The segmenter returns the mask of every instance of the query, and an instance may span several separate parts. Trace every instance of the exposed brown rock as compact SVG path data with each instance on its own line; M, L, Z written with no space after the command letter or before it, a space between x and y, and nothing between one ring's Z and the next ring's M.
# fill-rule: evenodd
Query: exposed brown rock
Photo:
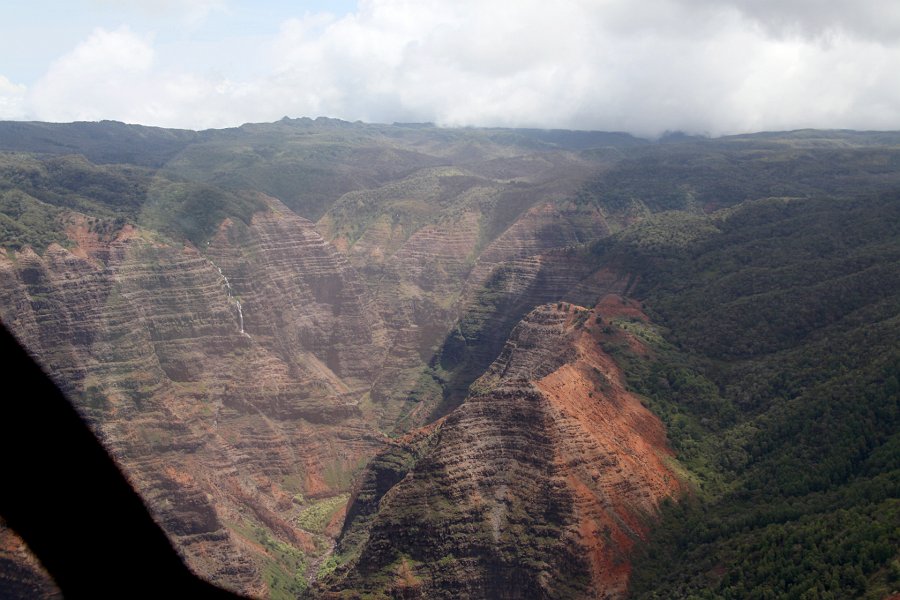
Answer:
M53 580L31 553L21 538L0 520L0 597L7 598L29 598L37 600L57 600L62 598L61 593Z
M291 572L275 545L284 544L308 557L306 576L314 576L342 523L338 508L320 532L305 531L296 524L301 510L347 491L355 473L387 442L382 431L404 430L429 421L439 401L433 384L423 393L425 374L461 316L484 329L469 340L478 353L474 368L481 370L494 359L513 323L536 304L559 298L586 303L622 283L559 249L607 234L601 214L565 201L593 167L570 153L524 156L520 147L463 141L450 147L443 144L376 152L354 151L341 173L364 167L379 175L341 181L340 198L316 226L273 198L253 193L253 205L266 207L249 218L226 218L202 248L135 225L115 226L109 221L69 211L62 216L69 241L38 254L28 248L0 256L0 316L77 404L194 569L213 581L250 594L267 595L271 583L263 575L273 562ZM487 293L499 301L485 303L484 283L495 284Z
M215 582L246 593L266 596L269 582L262 578L262 564L281 559L258 541L256 531L313 555L328 550L328 542L298 528L292 520L306 502L340 493L348 488L351 476L382 444L356 405L383 354L384 330L377 312L369 306L363 286L344 257L322 241L310 224L273 202L270 212L258 214L248 226L226 222L205 253L131 228L105 242L79 245L72 251L53 245L41 257L28 249L10 256L0 255L2 318L71 396L195 570ZM299 506L290 500L299 493L304 499Z
M405 597L530 598L611 598L624 596L629 572L628 554L635 541L643 537L661 499L678 494L682 486L669 464L671 457L661 423L626 389L622 371L600 345L605 335L594 319L603 313L604 302L592 311L561 302L536 308L516 327L499 357L475 384L465 402L437 426L402 440L371 464L351 507L340 550L351 562L332 584L332 590L382 591Z
M477 289L487 281L493 271L509 261L537 255L552 249L572 246L609 235L609 229L602 213L595 207L581 207L571 202L548 202L537 205L526 212L488 246L480 256L467 283L468 288Z

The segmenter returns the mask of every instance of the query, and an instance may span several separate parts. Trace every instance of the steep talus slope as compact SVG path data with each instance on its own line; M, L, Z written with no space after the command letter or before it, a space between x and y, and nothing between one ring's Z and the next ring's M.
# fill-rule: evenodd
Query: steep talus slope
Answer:
M583 207L571 202L562 203L543 203L528 210L490 244L480 255L476 265L467 282L467 288L477 290L488 280L493 270L504 263L511 260L537 254L550 249L577 245L608 235L609 228L602 212L595 207Z
M459 166L425 168L378 188L344 194L316 224L328 240L344 251L372 290L391 337L390 353L370 393L380 415L380 427L387 430L421 425L461 399L469 383L492 361L515 322L535 305L562 297L590 304L609 286L585 284L595 267L558 258L553 253L609 234L603 215L596 207L575 205L569 198L596 166L568 153L517 154L514 146L498 148L482 142L477 152L500 157L478 162L465 152ZM442 347L455 341L454 325L462 319L476 319L480 325L494 318L503 324L490 334L493 344L479 349L481 361L465 371L463 381L453 363L452 383L444 385L449 376L432 371ZM492 276L490 298L509 297L501 306L479 294ZM583 294L565 295L581 284ZM481 341L472 338L473 349Z
M335 595L374 592L406 597L520 598L525 597L623 597L629 572L628 554L635 541L643 537L661 499L678 494L682 486L669 463L671 457L661 423L627 390L619 367L600 345L613 340L642 347L639 341L618 329L604 333L603 319L622 312L625 301L617 296L590 310L563 303L536 308L516 327L499 357L474 385L464 403L442 421L395 444L374 462L361 481L338 551L351 564L338 569L331 587Z
M59 246L51 247L43 258L27 251L3 260L4 290L18 300L19 312L4 311L3 319L29 348L36 352L80 408L92 417L101 437L124 466L140 491L158 498L149 503L169 531L181 537L218 533L219 538L202 540L203 552L213 551L224 561L216 568L244 574L237 580L249 584L254 573L240 554L205 548L227 542L227 537L205 497L193 487L159 498L161 491L178 487L166 473L177 471L178 455L192 455L204 441L186 422L192 408L176 404L173 381L186 382L197 375L207 354L199 338L210 342L236 328L227 303L216 290L214 272L203 275L203 262L167 248L157 248L138 239L119 239L110 251L110 266L77 257ZM180 352L185 359L183 366L173 361ZM208 303L202 303L202 292L212 293ZM17 327L17 321L23 321L33 327Z
M500 351L509 333L518 321L536 305L557 300L589 305L604 294L624 291L628 283L628 278L617 273L596 268L596 264L581 250L569 248L511 260L497 266L484 286L464 297L464 310L434 359L429 376L441 384L441 397L429 397L424 405L438 417L459 404L467 392L469 386L490 364Z
M405 279L423 291L444 294L453 294L458 293L459 282L465 279L470 266L473 252L477 246L479 235L478 213L472 211L462 213L457 219L424 226L411 235L391 258L392 268Z
M459 295L460 284L469 272L479 237L479 215L475 212L465 212L457 218L426 226L416 231L388 261L378 279L378 300L391 337L390 349L383 368L372 389L372 398L384 407L383 423L389 428L395 425L399 415L407 409L406 398L419 382L424 367L433 356L437 345L444 339L455 317L455 303Z
M515 323L536 305L560 299L589 305L603 294L624 290L628 282L627 277L597 269L586 253L574 248L565 248L517 258L497 266L488 282L475 293L464 289L458 293L456 302L442 313L454 318L448 323L432 322L430 347L425 346L411 362L412 370L406 371L417 379L393 380L387 388L377 384L372 392L407 401L401 428L424 424L452 410L464 397L470 384L496 358ZM415 303L414 308L422 315L421 303ZM405 394L399 384L408 384Z

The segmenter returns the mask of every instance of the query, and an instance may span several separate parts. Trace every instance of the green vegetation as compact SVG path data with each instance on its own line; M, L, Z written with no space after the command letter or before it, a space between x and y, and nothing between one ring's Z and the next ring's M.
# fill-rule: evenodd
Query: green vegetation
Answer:
M328 498L318 501L307 507L297 516L296 521L298 526L308 531L315 533L323 533L330 520L334 517L335 513L345 506L349 498L349 494L343 494Z
M46 204L18 190L8 190L0 193L0 244L4 247L19 250L26 246L30 246L40 253L51 243L65 244L66 240L61 219L61 210Z
M233 217L248 225L252 214L264 208L263 202L251 194L233 194L207 185L190 183L175 183L158 180L150 191L139 221L142 226L162 232L178 239L188 239L196 246L202 246L215 232L221 223L228 217Z
M60 123L22 122L7 121L0 123L0 151L12 150L52 155L71 154L76 150L96 164L131 164L149 167L159 167L189 144L200 140L205 134L190 131L131 125L113 121Z
M121 218L134 222L147 195L151 182L151 171L137 167L124 165L94 165L80 155L70 155L46 158L40 158L19 154L0 154L0 192L11 189L18 190L50 206L77 211L85 214L103 218Z
M306 591L309 586L304 574L307 566L307 559L301 551L290 545L272 537L269 531L261 526L229 523L229 528L242 536L259 544L266 552L262 565L262 576L270 591L269 597L273 600L294 600Z
M685 141L621 149L622 160L584 189L581 195L582 202L594 202L613 212L635 213L645 209L652 212L679 210L697 213L735 205L746 200L771 197L846 197L868 195L896 188L900 183L900 149L896 135L868 136L864 133L819 131L803 136L788 134L727 137L716 140Z
M456 169L422 169L411 176L377 189L349 193L333 204L326 217L333 235L343 237L354 243L369 229L384 230L386 239L397 238L392 245L398 245L420 227L436 218L456 197L445 192L460 177ZM467 178L473 180L469 185L478 181L474 178Z
M716 230L667 253L640 238L654 229L636 226L597 248L603 259L623 265L641 275L635 292L656 321L668 327L654 362L626 361L631 382L668 426L671 443L699 486L692 498L666 508L651 541L638 551L632 585L635 598L879 598L900 587L893 565L900 540L900 347L900 197L889 194L866 198L769 200L745 203L712 218Z
M337 568L346 562L337 554L332 554L324 561L323 561L318 570L316 576L317 579L322 580L327 578L333 574Z
M29 245L40 252L52 243L66 243L63 218L67 213L74 212L85 215L91 232L108 238L129 222L180 241L189 240L198 247L211 237L224 219L229 217L248 224L252 214L265 206L254 194L227 192L209 185L168 180L146 169L125 165L94 165L78 154L43 158L19 154L0 154L0 242L4 247L16 249Z

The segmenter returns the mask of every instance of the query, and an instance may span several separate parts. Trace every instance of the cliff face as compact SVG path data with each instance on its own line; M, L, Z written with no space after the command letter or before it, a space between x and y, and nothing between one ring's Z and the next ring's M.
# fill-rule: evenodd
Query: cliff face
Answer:
M483 163L465 162L460 166L423 169L379 188L344 194L316 226L343 253L362 276L387 327L390 350L371 389L371 398L378 404L380 428L387 430L421 425L461 399L472 380L493 360L514 323L537 304L562 298L589 304L610 287L609 283L590 280L597 267L573 248L609 234L602 211L567 200L589 168L574 157L563 153L550 159L500 158ZM461 341L466 348L460 357L452 354ZM437 362L446 373L432 373Z
M289 365L293 371L313 370L304 374L312 381L328 381L332 387L329 395L358 393L377 372L387 346L387 332L365 285L349 262L317 233L312 223L296 215L271 199L272 210L255 215L249 228L229 220L223 223L217 235L208 243L207 256L227 277L234 303L240 302L245 333Z
M345 492L352 473L381 446L358 406L361 381L370 377L383 353L384 327L368 304L360 280L344 258L325 244L308 223L269 200L270 210L257 214L249 224L226 222L203 253L192 247L167 242L143 230L127 227L105 244L82 231L83 245L68 250L54 244L41 257L29 249L0 258L3 321L45 365L78 405L196 571L216 582L246 592L267 596L276 582L265 574L267 564L293 578L303 555L317 556L329 548L328 538L297 525L302 511Z
M441 362L464 373L455 383L460 399L472 378L466 375L491 363L516 319L536 304L561 297L588 303L605 291L622 289L622 278L598 271L575 250L558 248L606 232L601 215L569 205L558 222L549 203L524 212L498 240L484 246L485 215L472 209L417 228L373 270L374 259L341 253L318 234L314 225L265 195L255 199L267 208L246 221L226 218L206 245L198 249L129 224L114 234L99 235L77 213L68 216L69 249L53 244L41 256L27 248L0 258L1 317L53 374L90 421L194 569L212 581L252 595L297 594L313 579L341 523L343 499L354 473L385 445L378 427L393 428L405 412L407 425L425 422L441 404L440 395L419 394L423 371L443 343ZM452 357L454 338L446 336L455 323L466 336L462 356ZM523 428L547 418L543 411L524 414ZM308 519L323 510L326 523Z
M42 363L87 418L195 571L216 583L256 596L297 596L316 578L340 528L353 476L389 442L383 432L414 429L458 405L473 379L493 361L514 324L536 304L561 299L591 305L601 293L623 289L624 280L596 269L579 245L609 233L603 213L568 200L597 165L570 152L476 132L431 132L306 121L202 134L156 172L127 165L95 165L77 155L50 159L6 154L0 181L0 211L17 219L14 235L0 229L10 249L0 256L0 318Z
M622 329L601 324L626 312L635 319L646 318L620 297L609 297L590 310L564 303L544 305L529 313L514 330L499 356L484 375L475 382L465 402L438 424L400 440L374 461L362 478L339 547L339 555L350 562L331 581L331 591L385 592L399 597L536 598L623 598L630 570L627 556L634 543L644 535L661 499L678 494L682 486L672 468L663 425L625 387L620 367L601 347L611 342L626 343L638 352L647 352L639 341Z

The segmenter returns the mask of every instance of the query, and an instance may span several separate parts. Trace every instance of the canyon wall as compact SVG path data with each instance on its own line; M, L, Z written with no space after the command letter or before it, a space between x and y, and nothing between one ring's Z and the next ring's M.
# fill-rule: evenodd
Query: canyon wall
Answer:
M624 315L641 323L647 319L635 305L618 296L607 296L592 310L562 302L536 307L515 327L498 358L472 386L466 400L444 419L393 443L365 472L351 505L337 555L347 562L336 569L330 587L335 598L369 593L410 598L624 598L630 569L629 551L647 532L661 500L678 495L682 489L662 425L627 388L621 369L603 346L626 344L639 355L650 352L636 336L610 323Z
M520 313L581 286L580 301L589 302L606 287L592 283L590 267L582 261L567 269L566 248L608 234L601 213L576 207L567 199L593 166L571 153L455 135L441 144L418 132L392 137L377 129L304 122L243 129L237 133L256 149L252 161L226 134L206 133L172 150L162 169L94 164L84 158L5 155L0 181L3 209L16 209L15 237L0 258L0 319L42 364L78 407L195 572L220 585L254 596L295 597L316 580L338 534L354 476L390 441L386 433L411 429L427 422L443 402L430 371L460 319L477 319L486 332L498 318L507 326L493 333L494 346L481 349L478 335L468 341L488 365ZM484 304L485 278L505 281L490 293L500 304ZM18 557L21 544L4 528L2 536ZM266 154L273 145L283 149L277 159ZM31 228L33 212L43 229Z
M194 246L168 244L141 228L127 227L108 243L101 243L84 230L72 234L83 243L70 249L52 244L42 257L29 249L0 257L3 321L44 365L83 412L194 569L214 581L246 593L264 594L277 578L266 581L259 564L285 569L289 563L277 550L278 542L297 549L298 557L326 552L330 544L323 532L307 531L295 524L303 510L346 492L351 476L381 445L378 434L367 424L358 405L365 383L384 354L385 332L352 266L314 232L312 225L269 198L270 210L256 214L249 225L225 222L202 255Z

